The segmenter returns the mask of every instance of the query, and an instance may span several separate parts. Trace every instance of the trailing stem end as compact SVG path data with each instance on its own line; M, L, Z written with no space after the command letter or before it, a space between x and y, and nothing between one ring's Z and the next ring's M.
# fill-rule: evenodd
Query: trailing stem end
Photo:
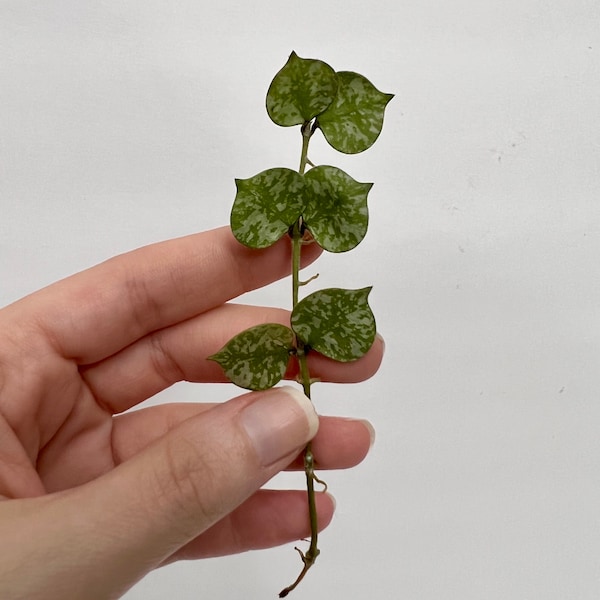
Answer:
M310 442L305 449L304 458L304 463L307 486L307 494L310 524L311 528L311 538L310 545L306 553L296 547L296 551L300 554L301 559L303 563L303 567L300 573L294 582L279 593L279 598L284 598L295 589L315 562L320 552L318 545L318 527L315 497L314 482L320 483L326 487L326 484L317 477L314 472L314 458Z
M312 547L305 553L296 547L295 549L300 555L303 563L303 567L297 578L293 583L282 590L279 594L279 598L284 598L297 587L313 564L315 563L316 559L320 552L317 548L315 552L311 552Z

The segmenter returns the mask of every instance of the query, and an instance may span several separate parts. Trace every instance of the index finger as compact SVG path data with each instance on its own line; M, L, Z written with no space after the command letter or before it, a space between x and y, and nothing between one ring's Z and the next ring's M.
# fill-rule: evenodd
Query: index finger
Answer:
M284 239L264 250L248 249L236 240L227 226L218 229L150 245L116 257L37 292L6 308L5 316L13 316L15 322L40 328L60 355L82 364L95 362L113 354L146 334L193 317L246 292L263 286L288 274L291 267L291 252L289 240ZM315 244L304 247L303 264L311 263L321 251Z

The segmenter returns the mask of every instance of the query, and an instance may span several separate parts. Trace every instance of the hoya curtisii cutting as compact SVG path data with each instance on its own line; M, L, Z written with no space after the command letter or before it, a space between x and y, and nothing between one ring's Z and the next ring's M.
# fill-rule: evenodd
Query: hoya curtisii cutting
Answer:
M323 61L301 58L293 51L286 63L271 81L266 98L266 108L271 121L282 127L299 127L302 142L298 170L282 166L269 168L249 178L236 180L236 193L230 217L231 228L237 240L248 247L259 249L269 247L285 236L289 237L292 249L291 317L289 326L276 323L261 324L241 332L210 358L219 363L230 380L244 389L263 390L275 386L284 376L292 359L298 362L299 382L310 399L312 380L307 361L307 354L314 351L336 361L347 362L360 358L369 350L376 337L376 322L367 300L372 287L322 289L300 298L300 288L314 280L301 281L299 276L302 247L313 242L330 253L349 252L362 241L367 233L369 217L367 199L373 184L358 182L341 169L330 165L317 165L309 159L309 144L313 135L319 131L333 148L345 154L356 154L371 148L381 133L385 108L394 95L380 92L365 76L349 71L337 72ZM296 580L278 595L283 598L298 585L319 555L315 483L322 483L315 473L315 459L309 443L304 452L304 459L311 538L307 551L298 550L304 565Z

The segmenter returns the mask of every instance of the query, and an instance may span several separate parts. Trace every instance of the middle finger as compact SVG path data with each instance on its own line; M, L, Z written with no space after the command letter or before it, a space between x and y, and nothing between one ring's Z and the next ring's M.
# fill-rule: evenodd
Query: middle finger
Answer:
M271 322L289 325L289 312L281 309L231 304L226 304L189 320L148 335L116 354L100 362L80 369L82 376L95 398L114 413L122 412L179 381L204 382L226 382L221 366L206 358L218 351L228 340L241 331L255 325ZM381 362L383 351L383 342L377 337L374 345L364 357L349 363L340 363L326 358L316 353L309 354L309 366L312 376L324 381L353 382L365 380L376 372ZM290 361L286 378L293 378L296 374L294 361Z

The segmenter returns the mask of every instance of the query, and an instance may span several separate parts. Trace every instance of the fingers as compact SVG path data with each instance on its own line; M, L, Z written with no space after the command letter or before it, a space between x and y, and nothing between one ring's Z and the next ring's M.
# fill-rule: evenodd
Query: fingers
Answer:
M221 366L206 358L215 353L230 339L242 330L261 323L274 322L289 325L289 312L278 309L227 304L171 327L154 332L116 354L101 362L82 369L82 376L96 399L116 413L122 412L180 380L200 382L217 382L226 381ZM371 349L362 359L348 363L341 363L327 359L315 353L309 354L309 366L312 376L324 381L347 382L362 381L372 376L380 366L383 354L383 341L378 337ZM296 377L295 361L291 360L287 378Z
M277 491L273 490L260 490L239 507L200 536L176 552L169 560L194 559L221 556L273 547L302 539L310 536L310 525L307 513L306 491L296 490ZM330 524L335 508L334 500L329 494L319 493L315 496L319 530L323 530Z
M113 419L112 452L117 464L129 460L158 439L171 431L184 421L208 411L218 405L208 404L181 403L159 405L123 414ZM341 469L353 467L361 462L367 454L374 440L374 430L367 421L337 417L320 416L319 431L311 442L317 469ZM288 467L300 470L303 466L302 456L297 456Z
M351 468L362 462L373 445L375 440L375 431L373 427L368 421L362 420L338 417L320 417L320 424L319 431L312 442L312 451L314 456L316 469L321 470L344 469ZM304 460L301 453L287 468L299 470L304 470Z
M290 243L284 239L266 250L251 250L236 242L228 227L151 245L117 257L42 290L8 307L6 316L26 326L34 326L42 330L59 354L83 364L95 362L115 353L146 334L195 316L245 292L262 286L286 275L290 269ZM320 251L316 245L306 246L304 253L305 264L314 260Z
M19 529L32 531L30 544L26 539L16 544L17 531L9 519L8 530L3 529L3 548L18 548L14 556L0 548L2 570L7 565L13 581L25 581L25 595L2 594L1 597L42 597L43 589L35 589L37 570L44 571L43 584L59 597L81 598L106 598L119 596L141 577L209 529L243 503L269 479L288 464L317 431L318 421L308 398L290 388L278 388L264 393L247 394L184 421L143 451L105 475L81 487L47 497L53 501L37 502ZM1 581L0 590L7 589L7 582ZM31 573L31 564L37 564L36 573Z

